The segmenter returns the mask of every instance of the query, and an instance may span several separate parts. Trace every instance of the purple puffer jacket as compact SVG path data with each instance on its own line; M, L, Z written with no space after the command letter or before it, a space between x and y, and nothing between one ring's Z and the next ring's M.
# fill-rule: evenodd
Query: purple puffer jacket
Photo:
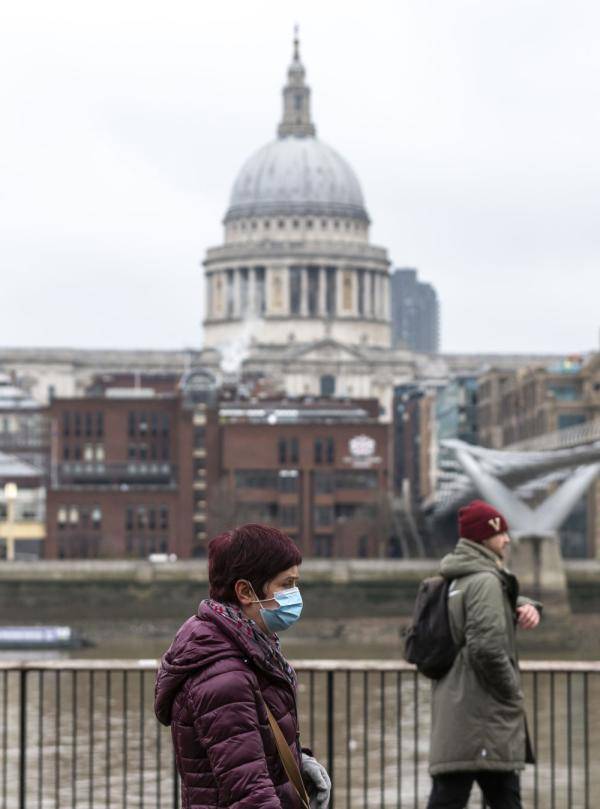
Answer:
M202 602L196 615L183 624L161 662L155 686L155 713L161 724L170 725L182 789L182 809L216 809L222 807L237 809L298 809L298 798L282 766L268 721L264 702L269 706L288 742L296 754L299 767L301 762L294 676L290 669L287 674L268 651L269 645L263 633L259 645L250 633L258 631L244 619L234 622L227 607L222 613L212 607L210 602Z

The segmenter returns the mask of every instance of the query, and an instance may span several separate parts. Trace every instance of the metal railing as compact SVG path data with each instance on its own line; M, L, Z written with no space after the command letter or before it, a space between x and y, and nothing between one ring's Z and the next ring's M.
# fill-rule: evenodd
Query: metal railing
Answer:
M106 809L179 809L180 795L169 730L159 725L153 716L153 689L156 661L64 661L0 662L0 809L92 809L97 806ZM430 786L427 765L429 738L429 682L417 675L413 668L400 662L354 661L302 661L295 664L299 675L299 702L303 744L310 746L331 772L333 784L332 805L336 809L416 809L425 804ZM521 779L525 806L535 809L595 809L600 803L600 774L594 766L600 754L600 663L551 663L524 663L522 667L530 727L538 763L528 768ZM476 789L468 807L479 809L484 805Z

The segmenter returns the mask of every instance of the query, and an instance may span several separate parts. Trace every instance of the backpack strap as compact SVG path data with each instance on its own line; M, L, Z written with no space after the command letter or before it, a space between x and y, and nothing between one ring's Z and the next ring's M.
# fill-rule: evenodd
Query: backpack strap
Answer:
M277 721L270 710L261 694L261 698L266 709L268 720L272 731L279 755L282 764L289 780L296 792L300 803L301 809L310 809L309 802L309 798L299 769L294 755L281 730Z

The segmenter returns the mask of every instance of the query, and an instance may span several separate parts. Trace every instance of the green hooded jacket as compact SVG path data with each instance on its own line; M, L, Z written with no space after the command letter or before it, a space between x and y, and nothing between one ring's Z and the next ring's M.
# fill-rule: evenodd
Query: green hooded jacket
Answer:
M528 737L516 646L516 608L530 602L541 610L541 605L519 596L518 579L504 568L500 559L480 544L461 538L454 551L442 558L440 573L451 582L448 604L451 631L457 644L461 647L450 671L432 686L432 713L430 759L430 774L437 775L450 772L483 770L512 771L521 769L533 759Z

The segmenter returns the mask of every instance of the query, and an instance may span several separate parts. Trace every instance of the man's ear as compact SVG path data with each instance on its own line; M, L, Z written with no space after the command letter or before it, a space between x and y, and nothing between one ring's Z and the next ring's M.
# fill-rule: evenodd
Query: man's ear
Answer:
M242 580L235 581L234 589L238 603L244 606L248 605L256 601L257 597L248 581Z

